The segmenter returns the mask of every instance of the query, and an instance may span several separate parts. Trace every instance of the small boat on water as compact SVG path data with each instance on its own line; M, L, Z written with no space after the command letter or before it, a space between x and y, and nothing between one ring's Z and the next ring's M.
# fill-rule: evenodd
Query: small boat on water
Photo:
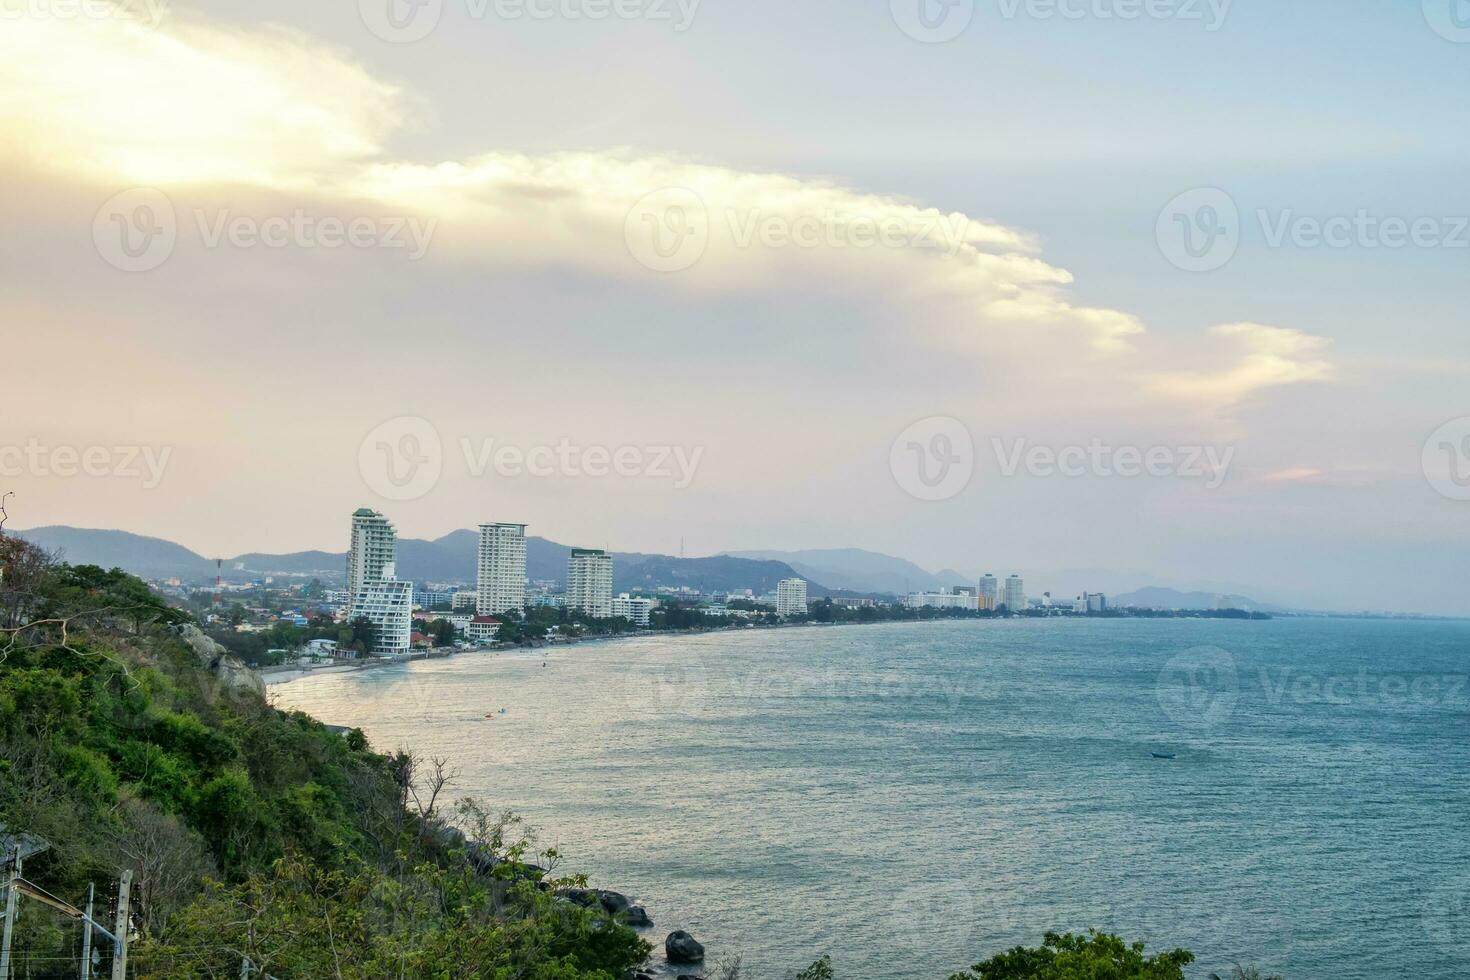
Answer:
M1168 753L1153 752L1151 754L1153 758L1163 760L1173 760L1177 758L1176 754Z

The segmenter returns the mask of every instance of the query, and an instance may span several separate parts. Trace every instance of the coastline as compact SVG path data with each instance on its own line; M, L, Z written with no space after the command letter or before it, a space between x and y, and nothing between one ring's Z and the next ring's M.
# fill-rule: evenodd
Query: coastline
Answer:
M373 659L330 663L319 666L281 665L252 669L267 687L281 685L320 674L333 674L385 668L422 660L445 659L464 655L538 650L554 647L569 647L588 644L601 644L659 637L691 637L725 633L741 633L767 630L802 629L825 629L842 627L884 625L886 621L869 623L786 623L775 625L713 629L661 630L537 641L527 645L505 644L473 649L441 648L388 659Z

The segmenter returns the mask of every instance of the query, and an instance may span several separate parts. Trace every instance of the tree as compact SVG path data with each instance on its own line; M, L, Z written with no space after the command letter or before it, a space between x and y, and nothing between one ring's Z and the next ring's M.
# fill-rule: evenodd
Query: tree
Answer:
M1183 967L1194 961L1192 953L1181 949L1145 957L1143 943L1128 944L1115 935L1089 931L1088 937L1047 933L1040 948L1018 947L972 967L972 972L953 975L949 980L1184 980Z

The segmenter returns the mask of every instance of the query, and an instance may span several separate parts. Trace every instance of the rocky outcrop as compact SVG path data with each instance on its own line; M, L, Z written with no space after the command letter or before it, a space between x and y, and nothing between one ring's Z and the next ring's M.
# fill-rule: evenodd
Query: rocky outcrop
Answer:
M619 918L631 927L638 928L651 927L653 923L645 908L632 903L624 894L615 891L598 889L564 888L557 891L557 896L581 907L590 909L599 908L613 916Z
M177 634L194 654L199 664L211 674L227 698L249 693L264 697L266 688L259 675L239 660L228 653L225 648L204 633L194 624L185 624L177 628Z
M704 960L705 951L703 946L688 933L681 930L670 933L665 940L665 955L670 964L689 964L700 963Z

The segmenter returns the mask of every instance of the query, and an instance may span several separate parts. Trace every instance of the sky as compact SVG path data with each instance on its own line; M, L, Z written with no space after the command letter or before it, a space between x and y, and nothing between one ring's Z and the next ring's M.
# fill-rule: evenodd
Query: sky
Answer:
M701 0L361 0L355 3L0 0L0 340L8 368L0 424L0 478L13 528L67 523L167 537L206 555L344 548L352 509L382 509L406 536L432 537L485 521L514 521L564 544L695 555L748 549L867 548L966 573L1098 569L1168 584L1226 583L1323 607L1470 614L1470 184L1463 179L1470 135L1457 104L1470 79L1470 6L1457 0Z

